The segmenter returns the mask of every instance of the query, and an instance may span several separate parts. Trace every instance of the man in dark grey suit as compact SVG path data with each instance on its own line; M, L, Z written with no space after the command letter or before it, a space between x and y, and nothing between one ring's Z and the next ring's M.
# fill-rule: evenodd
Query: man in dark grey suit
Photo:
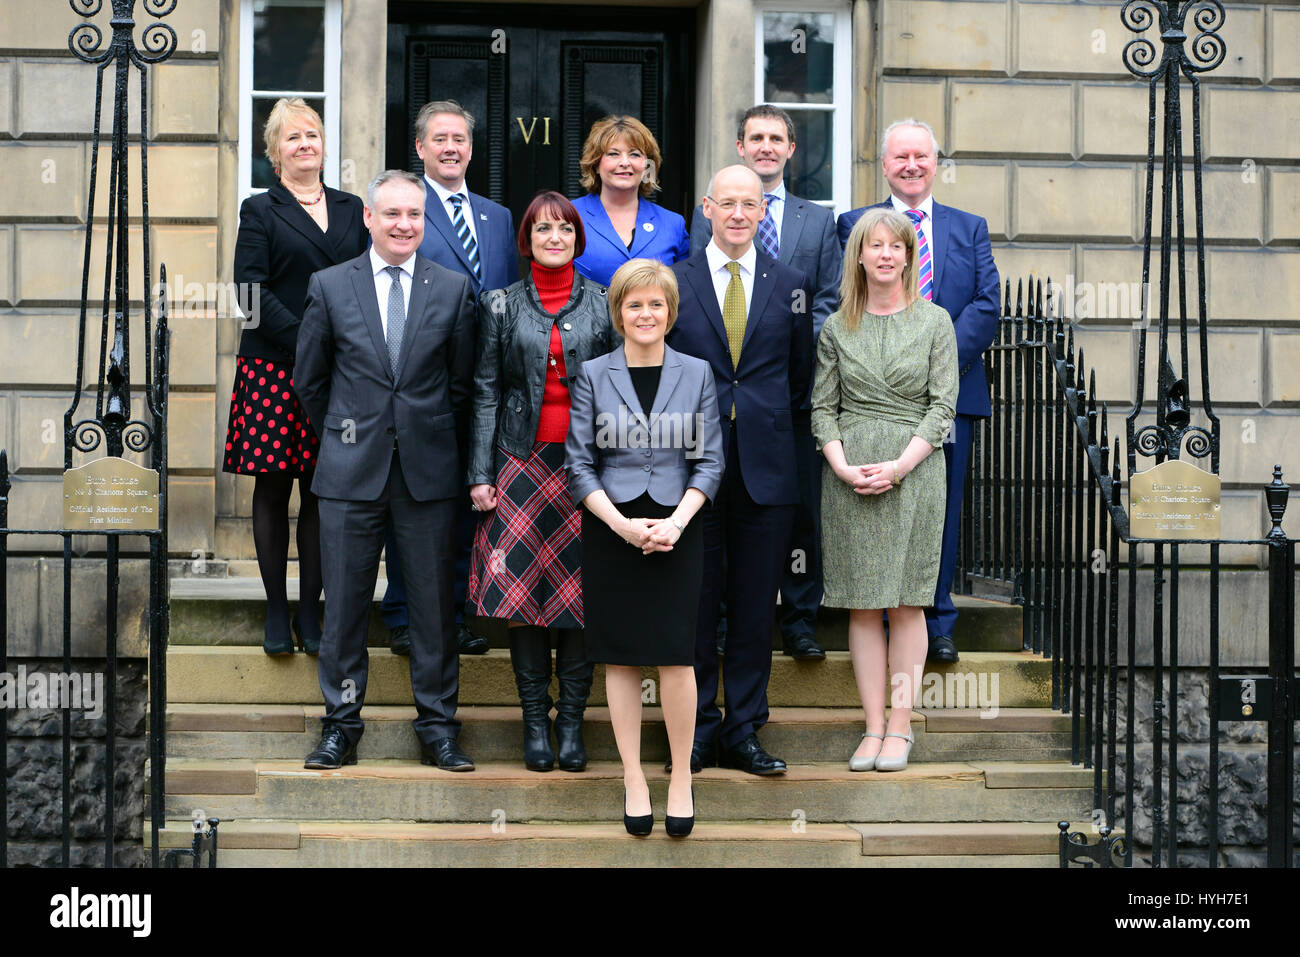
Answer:
M843 255L831 210L786 192L783 179L785 168L796 147L794 122L786 111L762 103L747 110L738 127L736 149L743 162L760 177L768 207L754 242L768 255L805 273L813 292L812 309L814 344L826 319L838 306ZM782 577L780 622L784 653L802 660L824 659L826 654L815 638L816 617L822 598L820 499L822 459L811 434L809 405L793 412L800 497L791 532L791 542ZM712 226L697 206L691 224L691 254L705 248L712 237Z
M423 234L425 190L418 176L390 169L370 182L364 216L374 245L363 256L312 275L298 341L295 387L322 440L312 489L320 499L323 575L327 605L319 662L320 684L327 708L320 746L306 759L305 767L331 769L355 762L368 672L366 635L386 523L390 521L401 550L422 557L407 568L411 630L410 669L423 762L448 770L471 771L474 763L457 747L458 660L453 627L452 585L456 500L464 491L457 446L458 427L468 416L473 370L473 291L468 279L416 255Z

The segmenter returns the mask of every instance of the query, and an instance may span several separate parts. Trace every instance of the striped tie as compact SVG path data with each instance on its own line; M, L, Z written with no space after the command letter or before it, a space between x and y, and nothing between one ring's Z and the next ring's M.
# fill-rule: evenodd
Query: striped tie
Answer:
M760 222L758 228L758 237L763 250L774 259L778 257L779 249L779 240L772 215L772 203L778 198L773 194L765 193L764 197L768 204L763 218Z
M462 194L453 194L449 198L454 207L452 222L453 227L465 250L467 258L476 279L481 280L482 276L477 244L473 235L470 230L463 214L462 204L466 201Z
M924 212L914 209L908 209L904 213L913 224L917 239L917 252L919 267L917 275L919 294L928 301L933 301L932 255L924 231L921 227L921 223L925 216Z

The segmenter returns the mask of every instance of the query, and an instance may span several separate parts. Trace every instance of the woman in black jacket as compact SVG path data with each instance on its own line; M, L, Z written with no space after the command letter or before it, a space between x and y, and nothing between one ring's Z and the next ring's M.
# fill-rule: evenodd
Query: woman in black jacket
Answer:
M309 491L319 442L293 389L292 371L308 282L313 272L360 256L368 245L361 200L356 196L325 187L320 180L324 155L323 126L319 115L300 98L278 100L265 125L266 151L279 180L265 192L250 197L242 203L233 272L247 316L237 356L223 470L255 477L252 505L254 543L268 604L263 650L269 655L289 655L294 649L286 590L286 570L289 538L288 507L295 477L299 482L300 503L297 530L300 571L299 607L291 625L300 647L312 655L318 651L321 634L318 606L321 592L320 537L316 497Z
M605 288L575 272L572 261L585 247L583 224L575 207L559 193L543 192L532 201L518 228L518 249L532 263L527 277L503 290L490 291L482 300L468 479L473 509L488 513L479 522L472 553L467 603L481 616L509 619L511 655L523 712L525 766L534 771L550 771L557 760L562 770L583 771L587 761L581 728L593 670L583 648L580 519L568 494L564 458L569 415L569 388L584 361L611 352L617 341L609 316ZM558 755L551 748L548 691L552 666L547 628L557 629L555 669L559 684L555 726Z

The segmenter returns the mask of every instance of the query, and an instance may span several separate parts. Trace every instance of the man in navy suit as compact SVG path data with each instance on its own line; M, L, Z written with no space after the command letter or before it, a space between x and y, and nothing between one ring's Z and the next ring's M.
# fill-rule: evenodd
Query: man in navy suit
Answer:
M814 294L811 303L814 342L826 319L838 306L843 253L836 237L834 217L830 210L787 192L783 180L785 166L796 149L794 123L786 111L763 103L746 110L737 131L736 149L745 165L759 175L767 204L757 235L757 245L767 254L804 273ZM820 496L822 459L811 433L808 403L793 411L800 495L781 583L781 626L784 653L800 660L824 660L826 654L815 638L816 615L822 599ZM699 206L692 217L691 250L694 254L704 248L712 237L711 225Z
M948 484L946 516L941 563L934 606L926 611L930 661L957 662L958 656L953 638L957 616L951 593L955 571L962 499L975 421L992 415L982 355L995 337L999 304L999 276L992 255L987 224L984 218L933 202L932 187L937 165L938 145L930 126L909 117L888 126L882 142L882 169L891 191L890 199L877 205L890 206L909 217L918 229L918 249L922 264L918 279L921 293L948 311L954 323L959 352L960 390L950 442L944 442ZM842 245L866 207L840 215L837 225ZM925 259L928 251L931 265L928 280Z
M712 239L704 249L672 267L680 286L680 313L668 340L673 349L709 361L716 381L725 450L725 475L712 505L704 508L704 572L697 629L695 664L699 700L691 770L716 763L757 774L783 774L787 765L761 748L756 733L769 719L766 692L771 666L771 612L780 580L799 494L797 474L790 466L796 454L793 414L808 400L813 368L812 312L798 305L812 302L813 292L805 275L760 251L753 240L766 211L762 184L756 172L737 164L714 174L702 210L712 227ZM720 603L725 597L729 618L725 656L725 716L716 705L719 671L714 638Z
M487 291L504 288L518 279L518 260L513 216L507 208L466 189L465 178L472 154L473 116L454 100L428 102L418 113L414 127L416 151L423 162L426 194L424 237L419 247L419 255L469 278L477 302ZM482 654L489 650L486 639L470 631L464 620L464 606L475 517L466 494L459 508L455 589L457 643L461 653ZM404 653L410 648L404 580L395 542L390 534L386 562L388 585L381 609L390 631L390 644L395 653Z

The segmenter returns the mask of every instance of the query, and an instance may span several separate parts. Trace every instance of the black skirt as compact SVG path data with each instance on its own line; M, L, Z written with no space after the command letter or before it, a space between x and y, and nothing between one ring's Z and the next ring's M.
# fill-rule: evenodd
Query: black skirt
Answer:
M693 518L671 552L644 555L584 508L582 513L584 640L589 661L628 666L693 666L703 561L702 517ZM657 504L647 493L633 501L617 505L620 512L631 518L667 518L676 507Z
M278 473L291 476L310 476L315 467L319 441L293 389L292 367L273 360L238 356L232 391L223 471L238 474Z

